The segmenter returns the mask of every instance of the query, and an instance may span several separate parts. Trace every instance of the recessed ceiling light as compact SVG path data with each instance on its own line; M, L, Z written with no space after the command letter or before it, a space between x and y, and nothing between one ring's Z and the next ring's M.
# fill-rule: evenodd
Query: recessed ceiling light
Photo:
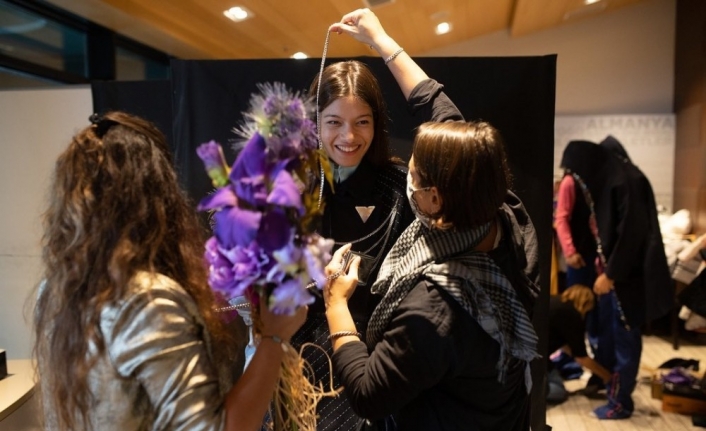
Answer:
M439 35L445 34L451 31L452 27L450 23L446 22L441 22L436 26L435 31L436 34Z
M251 12L245 8L241 6L235 6L223 12L224 15L230 19L235 22L239 22L249 18L253 16Z
M584 4L586 5L590 5L598 2L602 0L584 0Z
M292 53L291 58L296 59L304 59L308 58L308 55L302 52L297 52L293 54Z

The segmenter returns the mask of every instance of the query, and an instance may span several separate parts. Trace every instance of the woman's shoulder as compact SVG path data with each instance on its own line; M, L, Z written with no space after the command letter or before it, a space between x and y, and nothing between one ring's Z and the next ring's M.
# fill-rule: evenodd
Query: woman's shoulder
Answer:
M424 277L415 285L400 303L397 310L402 314L413 315L420 317L432 323L440 334L447 332L453 321L455 308L453 304L453 299L447 295L432 281Z
M171 278L162 274L144 271L139 271L133 276L123 297L106 305L101 313L102 326L111 326L117 324L126 319L138 319L156 311L159 314L190 315L196 318L199 314L195 301L179 283Z
M183 287L178 282L171 278L160 273L143 271L138 271L132 278L130 281L130 292L133 294L165 294L188 295Z

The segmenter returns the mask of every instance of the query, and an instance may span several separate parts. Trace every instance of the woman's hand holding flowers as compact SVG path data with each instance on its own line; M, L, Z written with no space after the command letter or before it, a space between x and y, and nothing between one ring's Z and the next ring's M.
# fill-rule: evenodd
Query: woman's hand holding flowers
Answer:
M294 333L302 326L306 318L308 306L301 306L296 309L293 314L277 314L272 311L266 306L264 301L261 301L259 309L262 327L262 338L270 338L284 342L289 342Z

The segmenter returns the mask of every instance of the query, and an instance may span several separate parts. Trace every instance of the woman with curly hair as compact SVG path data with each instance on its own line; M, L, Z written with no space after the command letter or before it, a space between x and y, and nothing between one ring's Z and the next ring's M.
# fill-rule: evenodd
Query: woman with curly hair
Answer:
M236 344L216 310L218 303L207 283L207 270L203 261L205 235L192 206L180 188L164 136L155 126L140 118L119 111L91 117L92 125L77 133L56 163L48 208L44 216L43 260L45 273L35 311L35 350L47 430L245 430L258 428L274 390L282 357L281 343L288 340L303 322L306 312L302 307L294 316L275 316L262 306L263 339L245 373L233 385Z

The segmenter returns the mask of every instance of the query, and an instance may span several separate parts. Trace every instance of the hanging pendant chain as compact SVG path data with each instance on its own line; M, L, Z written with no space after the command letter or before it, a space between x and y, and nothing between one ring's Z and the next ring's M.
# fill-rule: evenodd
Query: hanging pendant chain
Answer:
M594 202L587 186L578 174L572 172L571 174L574 179L579 185L584 196L585 201L589 208L591 220L596 228L596 231L591 230L594 236L597 247L597 253L605 271L606 265L606 259L604 254L601 240L597 232L598 224L595 209ZM630 326L624 313L621 303L614 290L612 292L615 297L617 308L619 313L619 317L626 330L630 331Z
M316 120L318 144L319 150L323 150L323 144L321 136L321 125L319 105L320 90L325 61L329 44L330 35L330 31L327 30L324 46L317 83L316 100ZM320 208L322 203L325 177L323 165L320 164L320 185L317 208Z

